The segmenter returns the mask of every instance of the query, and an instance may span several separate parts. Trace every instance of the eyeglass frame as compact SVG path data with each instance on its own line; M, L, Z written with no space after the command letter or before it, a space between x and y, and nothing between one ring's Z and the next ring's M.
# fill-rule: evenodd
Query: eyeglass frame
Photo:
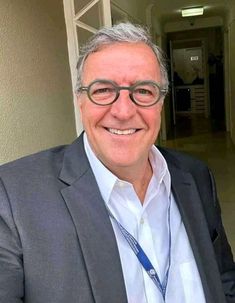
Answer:
M87 86L83 86L79 87L77 91L80 92L86 92L88 97L91 102L97 105L101 106L105 106L113 104L119 98L120 94L120 90L126 90L130 91L129 96L132 102L138 106L143 107L150 107L154 105L159 102L160 99L167 94L167 90L166 88L162 88L157 82L149 80L139 81L138 81L134 84L130 86L118 86L114 81L105 79L97 79L93 81ZM94 101L91 96L89 91L91 86L98 82L100 82L112 84L116 90L116 96L113 101L106 104L101 104ZM159 98L153 103L146 105L139 104L137 100L137 103L133 96L134 88L140 85L144 85L148 84L155 86L159 89Z

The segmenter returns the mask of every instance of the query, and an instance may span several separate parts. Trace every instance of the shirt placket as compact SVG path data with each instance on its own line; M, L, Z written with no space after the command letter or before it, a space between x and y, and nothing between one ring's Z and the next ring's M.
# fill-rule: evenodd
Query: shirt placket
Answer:
M143 212L139 220L138 229L138 241L145 253L148 257L158 274L160 270L158 262L156 256L154 252L154 246L152 234L148 218L146 211L143 211ZM162 300L162 296L160 292L157 288L157 287L150 278L143 267L140 264L142 271L145 294L147 303L155 303L156 301L156 297L158 297L158 301L156 302L163 302Z

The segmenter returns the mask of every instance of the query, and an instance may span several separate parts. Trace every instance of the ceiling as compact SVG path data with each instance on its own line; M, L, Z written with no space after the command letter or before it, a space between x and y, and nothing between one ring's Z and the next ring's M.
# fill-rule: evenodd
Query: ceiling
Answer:
M179 21L184 19L181 16L181 10L182 8L199 6L203 6L204 8L204 12L203 16L199 16L204 18L208 17L217 16L225 17L226 10L229 5L230 1L234 1L232 0L155 0L151 2L154 4L154 8L156 15L158 15L163 23L165 23L171 21Z

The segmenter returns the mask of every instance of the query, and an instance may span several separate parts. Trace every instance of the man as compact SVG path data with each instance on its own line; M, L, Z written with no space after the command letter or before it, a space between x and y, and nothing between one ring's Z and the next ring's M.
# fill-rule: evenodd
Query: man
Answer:
M163 303L231 303L235 302L235 268L230 248L223 228L213 179L208 169L203 163L188 156L153 146L160 129L161 112L168 85L166 67L160 51L150 40L145 30L140 27L127 23L99 30L83 49L78 65L78 83L77 87L78 103L85 131L71 146L59 147L33 155L3 166L0 171L0 303L95 303Z

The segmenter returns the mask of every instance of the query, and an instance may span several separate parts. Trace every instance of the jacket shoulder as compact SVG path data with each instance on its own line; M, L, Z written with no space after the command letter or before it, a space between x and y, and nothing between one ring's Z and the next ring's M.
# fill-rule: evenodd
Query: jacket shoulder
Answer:
M57 171L60 169L63 158L64 153L67 147L66 145L62 145L64 146L59 146L35 153L21 158L7 163L0 166L0 178L4 179L9 178L17 179L17 178L21 179L25 177L29 177L30 175L37 174L37 175L43 172L47 174L53 171Z
M208 169L208 167L206 163L199 159L193 156L183 152L172 149L162 147L158 147L159 150L162 154L168 163L169 163L173 164L179 168L189 172L192 172L196 170L201 170Z

